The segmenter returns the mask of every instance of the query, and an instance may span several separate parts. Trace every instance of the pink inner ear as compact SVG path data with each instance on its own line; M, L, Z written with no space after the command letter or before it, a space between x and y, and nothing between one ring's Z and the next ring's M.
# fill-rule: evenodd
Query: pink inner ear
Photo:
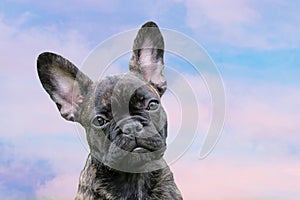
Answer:
M74 105L67 103L69 102L64 102L64 104L61 108L60 110L61 116L68 120L73 121L75 117L76 109Z
M153 62L153 58L152 49L141 49L140 51L140 55L139 62L141 66L147 66L152 64Z
M78 84L72 77L61 70L57 68L56 69L52 70L52 71L55 82L56 89L53 93L53 97L56 103L60 104L61 106L60 110L61 116L68 120L74 121L75 115L79 108L79 106L83 101L83 97L81 94L80 88Z
M78 93L80 92L79 87L75 87L76 83L74 81L74 87L70 87L69 89L64 91L58 90L56 94L54 96L56 102L60 102L59 103L61 106L60 110L61 116L68 120L69 120L73 121L76 113L78 111L79 107L79 106L83 101L84 98Z
M144 78L147 82L151 82L157 84L159 84L165 81L164 76L163 78L162 72L164 67L161 61L156 62L158 63L153 63L153 62L146 65L144 64L145 63L141 64L141 68L142 74Z

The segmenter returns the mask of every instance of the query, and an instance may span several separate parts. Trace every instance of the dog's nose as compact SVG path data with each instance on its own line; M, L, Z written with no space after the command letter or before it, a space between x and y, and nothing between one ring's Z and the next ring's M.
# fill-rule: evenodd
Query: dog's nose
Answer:
M129 135L134 136L138 135L143 132L143 126L140 122L134 121L129 123L124 124L122 128L121 128L123 133Z

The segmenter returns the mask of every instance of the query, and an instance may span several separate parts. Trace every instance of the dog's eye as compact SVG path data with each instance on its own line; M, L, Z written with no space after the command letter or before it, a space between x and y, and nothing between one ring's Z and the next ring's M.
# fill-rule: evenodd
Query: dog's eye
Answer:
M93 119L92 123L95 127L99 128L105 125L108 121L109 120L107 120L101 116L97 116Z
M159 101L155 100L152 100L148 103L147 110L152 110L150 111L156 110L159 106Z

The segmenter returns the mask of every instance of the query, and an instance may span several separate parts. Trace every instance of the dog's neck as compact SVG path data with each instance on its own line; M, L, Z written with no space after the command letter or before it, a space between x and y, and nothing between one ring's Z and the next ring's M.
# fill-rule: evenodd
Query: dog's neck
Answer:
M161 185L165 184L171 180L173 180L173 176L168 167L154 171L146 173L131 173L118 171L110 168L106 166L89 155L86 163L85 167L81 173L79 182L78 193L76 199L84 199L85 196L92 196L96 199L111 199L111 194L114 194L114 199L116 194L121 194L120 199L144 199L145 197L140 195L149 194L155 191L155 188Z

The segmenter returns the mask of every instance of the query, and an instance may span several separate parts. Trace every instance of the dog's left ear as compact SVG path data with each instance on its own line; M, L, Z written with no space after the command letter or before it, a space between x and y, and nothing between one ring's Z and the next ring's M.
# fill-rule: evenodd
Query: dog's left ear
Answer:
M90 91L93 82L74 65L69 61L61 56L50 52L46 52L39 55L37 63L38 74L43 87L50 96L52 100L56 103L58 109L62 117L70 121L78 121L77 117L80 115L81 105L88 92Z
M142 78L151 84L157 89L157 90L161 97L165 91L167 87L167 83L163 74L164 64L164 42L163 37L157 25L153 22L146 22L140 29L134 41L133 48L133 53L130 62L130 71L134 73L138 76Z

